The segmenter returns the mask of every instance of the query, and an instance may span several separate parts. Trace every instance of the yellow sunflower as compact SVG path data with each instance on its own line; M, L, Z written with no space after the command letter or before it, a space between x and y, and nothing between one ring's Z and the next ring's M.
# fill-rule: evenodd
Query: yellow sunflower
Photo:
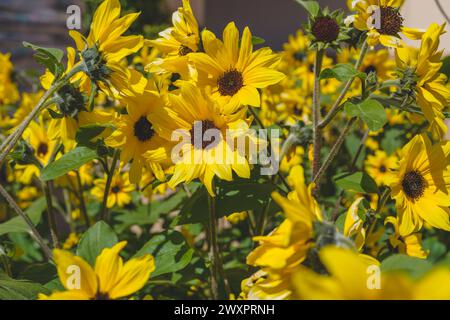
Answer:
M394 249L398 249L399 253L405 254L416 258L427 259L428 253L423 250L422 245L422 235L417 232L409 235L403 236L400 235L399 230L397 218L392 216L387 216L384 222L385 225L390 224L394 227L394 234L389 237L389 241L391 245Z
M9 53L4 54L0 52L0 105L6 104L12 104L19 100L19 93L16 85L11 81L11 77L13 69L13 66L10 60L11 54Z
M229 181L233 180L233 171L240 177L249 179L250 169L248 161L236 146L232 146L229 142L239 136L248 136L249 124L244 119L245 109L232 115L221 114L219 107L207 97L203 96L199 88L190 82L186 82L181 85L180 95L169 94L169 107L165 109L163 115L156 113L150 116L152 122L160 135L169 141L173 139L182 139L178 144L180 150L172 149L172 160L175 164L173 175L169 182L169 187L174 188L182 182L188 183L197 178L201 180L211 195L214 195L213 184L213 179L215 175L221 179ZM213 137L206 137L210 133L214 133Z
M422 30L410 28L404 26L404 19L400 12L400 8L404 0L360 0L358 1L354 1L354 9L357 13L354 17L354 26L358 29L364 31L368 31L368 37L367 41L370 46L375 46L379 44L388 47L397 47L402 46L402 42L399 36L402 34L413 40L417 40L421 38L423 34ZM368 22L373 21L373 26ZM372 8L380 8L377 10ZM376 21L378 17L380 21Z
M125 264L119 253L126 246L127 242L123 241L118 243L111 248L105 248L96 259L95 266L89 265L83 258L74 255L68 251L57 249L54 250L54 256L60 281L66 290L61 292L55 292L48 296L40 294L38 299L47 300L103 300L118 299L126 297L140 290L147 282L151 274L155 269L155 264L153 256L146 254L139 257L130 259ZM74 276L79 274L79 282L74 280Z
M392 176L392 169L395 169L398 161L397 157L394 155L389 156L385 151L380 150L376 150L374 155L368 155L367 159L365 162L365 168L367 172L376 182L379 186L384 185L388 185L391 180Z
M199 51L199 44L200 40L198 23L193 13L189 0L183 0L183 6L173 13L172 18L172 26L159 33L160 38L153 40L146 40L145 44L152 47L156 48L164 54L163 58L156 59L146 66L146 70L150 72L164 72L179 73L184 77L188 76L190 72L188 62L188 54Z
M34 155L43 167L47 165L54 150L57 146L56 141L52 140L49 135L49 129L47 129L42 121L38 122L31 122L30 124L23 134L23 138L27 141L34 151ZM19 182L25 184L29 184L34 176L39 178L40 174L40 169L36 165L32 164L26 165L17 165L15 168L18 170L23 170L19 177Z
M396 51L397 65L401 71L402 78L403 83L411 83L416 96L417 103L421 108L427 121L429 122L431 130L435 136L440 137L448 131L447 127L444 121L445 118L442 112L443 108L449 105L450 101L450 89L446 86L447 78L444 74L440 73L442 65L441 58L444 51L438 51L440 42L440 36L444 33L445 25L432 24L427 30L423 36L421 46L419 51L409 48L398 48Z
M446 300L450 298L450 269L444 266L433 268L417 280L414 280L403 272L378 272L379 262L367 256L359 255L353 251L331 246L322 249L319 253L320 259L328 272L327 274L319 274L305 267L300 267L293 277L292 285L295 290L295 299L316 300L373 300L377 299L386 300L416 300L431 299Z
M306 259L309 249L313 247L313 223L322 221L323 219L321 211L314 197L311 195L312 185L308 187L305 184L303 168L300 165L292 168L290 175L291 180L294 184L294 190L286 198L277 193L272 193L273 198L283 210L286 218L281 224L267 236L257 236L252 239L259 242L259 246L250 253L247 258L247 264L261 268L264 276L259 278L249 289L247 295L253 298L264 299L269 298L286 299L290 297L292 293L289 282L293 271Z
M111 208L115 206L123 207L128 204L132 201L131 192L135 190L135 187L130 183L128 173L121 174L118 172L113 176L107 200L107 207ZM105 191L107 177L94 180L94 186L91 190L91 194L99 201L102 202Z
M146 84L142 75L137 71L126 67L122 62L124 58L139 51L143 44L143 37L140 35L131 35L123 36L132 23L136 20L140 13L130 13L120 18L121 6L119 0L104 0L95 11L89 34L86 38L77 31L73 30L69 32L70 36L74 39L78 51L81 52L82 62L84 65L85 73L80 75L80 86L84 88L91 88L91 81L95 82L98 87L112 96L116 94L132 95L143 92Z
M202 41L205 53L194 53L189 55L189 59L194 63L199 72L198 79L200 85L208 87L214 100L218 100L223 108L223 112L228 114L234 112L243 105L248 105L258 107L261 105L258 89L272 85L282 80L286 75L274 69L275 65L279 62L280 57L272 52L269 48L263 48L253 52L252 36L248 27L245 28L240 41L239 40L239 32L234 23L230 22L223 31L223 41L219 40L211 31L205 29L202 33Z
M121 161L124 165L131 161L130 172L130 181L135 184L139 184L142 174L143 169L146 168L156 176L160 181L165 179L164 173L161 166L161 162L167 158L167 141L163 140L156 132L152 123L155 119L150 120L150 116L155 113L164 106L163 98L156 93L147 89L143 94L138 94L133 97L129 97L123 100L126 105L127 114L122 114L116 121L116 130L104 141L108 146L121 149Z
M450 142L434 144L433 146L426 135L417 135L401 150L401 158L398 169L394 173L394 178L390 185L392 192L392 196L396 202L398 217L399 233L403 236L408 235L421 229L425 221L435 228L450 231L449 213L450 199L449 193L450 189Z

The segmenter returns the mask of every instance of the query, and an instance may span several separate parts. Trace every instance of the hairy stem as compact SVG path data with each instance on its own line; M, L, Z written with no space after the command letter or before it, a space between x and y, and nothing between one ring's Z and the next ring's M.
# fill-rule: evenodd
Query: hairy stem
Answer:
M321 159L322 136L321 131L319 124L321 116L321 102L320 96L321 92L320 85L320 76L324 54L324 50L317 51L314 66L314 82L312 114L313 128L313 154L312 173L312 177L316 176L320 167Z
M60 245L56 223L55 214L53 205L52 192L52 183L53 182L50 181L46 182L42 182L42 188L44 192L47 205L46 211L47 213L47 218L50 232L54 248L58 248L61 246Z
M83 70L81 65L74 68L70 71L62 78L58 81L53 84L44 94L39 101L28 115L23 121L15 130L12 134L10 139L6 139L6 140L0 147L1 152L0 157L0 165L4 162L5 158L14 147L22 135L25 130L34 118L44 109L51 104L46 103L48 99L64 85L68 83L73 75Z
M348 134L357 118L353 116L349 121L338 138L336 142L333 146L327 158L324 163L320 168L318 172L313 181L314 183L318 184L328 168L337 155L347 135Z
M352 78L348 80L345 86L337 99L333 105L329 112L319 124L319 128L323 128L327 126L334 118L337 114L343 107L342 101L343 101L347 93L351 87L356 77L352 77ZM355 69L358 70L361 66L365 56L368 50L368 45L366 41L361 48L360 55L355 65Z

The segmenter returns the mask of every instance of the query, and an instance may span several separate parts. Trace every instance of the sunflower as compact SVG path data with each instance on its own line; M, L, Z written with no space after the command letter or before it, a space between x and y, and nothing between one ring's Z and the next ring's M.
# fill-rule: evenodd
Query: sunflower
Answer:
M405 84L410 84L412 88L406 88L412 90L418 104L421 108L425 117L430 124L430 128L435 136L440 137L447 132L447 127L444 121L445 118L442 112L443 108L450 104L450 89L446 86L447 78L444 74L440 73L442 65L441 59L443 52L438 50L440 41L440 37L444 32L445 25L432 24L427 30L423 36L421 46L419 51L409 48L398 48L396 51L397 65L400 70L401 82Z
M115 206L123 207L128 204L132 201L131 192L135 189L133 185L129 183L129 178L128 173L117 173L113 176L107 200L107 207L111 208ZM97 200L102 201L105 191L107 177L94 180L94 186L91 190L91 193Z
M398 249L399 253L418 258L423 259L427 259L428 253L423 250L422 245L422 235L419 233L413 233L409 235L403 236L400 235L399 230L397 218L392 216L387 216L384 222L385 225L390 224L394 227L394 233L389 237L389 241L392 247Z
M123 241L118 243L111 248L105 248L96 259L95 266L91 266L83 258L74 255L68 251L57 249L54 250L54 258L57 268L59 278L66 291L59 292L55 292L48 296L40 294L38 299L65 300L100 300L119 299L130 295L140 290L147 282L151 274L155 269L155 264L153 256L146 254L137 258L133 258L125 263L118 253L126 246L127 242ZM73 267L77 267L80 277L79 288L74 287L73 277L75 268ZM72 270L72 273L67 271Z
M382 81L388 80L393 78L393 74L395 70L396 65L394 60L390 58L389 51L385 49L381 49L376 51L369 51L366 55L359 70L367 74L374 72L378 78Z
M6 104L12 104L19 100L19 92L16 85L11 81L12 71L13 73L13 66L10 60L11 54L9 53L4 54L0 52L0 105Z
M32 110L35 105L37 104L41 97L42 97L43 93L42 91L39 91L35 93L28 93L26 92L22 93L20 105L11 120L10 124L14 127L18 126Z
M56 141L50 139L49 133L49 129L46 128L42 120L39 123L35 122L31 122L27 129L25 131L23 137L29 144L33 149L34 155L37 160L42 166L46 166L50 159L52 154L57 146ZM23 170L19 177L19 182L25 184L29 184L34 176L39 177L40 173L40 169L34 164L30 164L26 165L17 165L15 168L19 170Z
M193 13L189 0L183 0L183 6L173 13L172 18L172 26L159 33L160 38L153 40L146 40L145 44L155 48L164 54L163 58L156 59L145 67L148 72L163 72L180 73L184 78L188 76L190 72L188 62L188 57L190 53L199 52L199 44L200 40L198 23Z
M331 246L322 249L319 253L320 260L327 270L327 274L319 274L305 267L300 267L293 277L292 285L295 290L295 298L299 299L314 300L372 300L376 299L387 300L404 300L441 299L445 300L450 298L450 288L448 284L450 280L450 269L444 266L433 268L417 280L414 280L402 272L381 272L379 287L375 281L371 281L370 276L379 264L377 260L363 255L359 255L353 251ZM442 284L441 290L436 290L436 284Z
M401 150L401 158L398 169L394 172L395 176L390 185L392 192L392 196L396 202L398 217L399 233L403 236L408 235L421 229L425 221L433 227L450 231L449 213L450 215L450 198L449 194L450 190L450 142L436 144L432 145L429 139L426 135L417 135Z
M136 20L140 13L130 13L120 18L121 8L119 0L104 0L95 11L89 34L86 38L77 31L71 30L69 34L75 42L77 49L81 54L85 72L79 76L80 86L84 88L91 88L91 80L102 90L112 96L116 94L134 95L136 93L142 93L145 88L145 84L144 77L137 71L126 67L122 62L123 59L130 55L138 52L143 45L144 41L142 35L133 35L123 36L132 23Z
M384 151L380 150L376 150L374 155L369 155L365 163L365 167L367 172L375 181L379 186L384 185L388 185L392 176L392 169L395 169L398 160L396 156L392 155L390 156Z
M261 268L264 275L259 281L250 288L248 295L255 298L264 299L270 294L273 298L284 299L289 298L292 292L288 285L290 276L297 266L305 260L310 249L313 245L313 226L314 222L319 222L323 220L321 211L316 201L311 194L312 184L308 188L305 184L303 169L300 165L291 169L290 178L294 185L294 190L286 198L277 193L273 193L272 196L276 203L282 208L286 218L281 224L267 236L257 236L252 239L259 242L259 246L250 253L247 258L247 264Z
M104 141L108 146L121 149L121 162L125 164L131 161L130 174L130 181L135 184L139 183L141 179L143 169L145 168L156 175L157 179L161 181L165 179L164 173L161 166L161 162L167 158L167 141L163 140L156 132L150 119L151 115L164 107L164 100L156 93L147 89L143 94L138 94L133 97L129 97L123 100L126 105L127 113L121 115L116 121L116 130Z
M421 38L423 34L422 30L410 28L404 26L404 19L400 12L400 8L404 0L358 0L354 5L354 9L357 13L354 17L354 26L358 29L364 31L368 31L368 37L367 41L370 46L375 46L379 44L388 47L398 47L403 45L399 35L404 34L408 39L417 40ZM375 21L373 26L369 25L368 21L371 21L375 13L371 8L378 7L380 19L380 21Z
M172 160L175 166L173 174L168 186L173 189L182 182L188 183L197 178L201 180L211 195L215 194L213 188L213 179L216 175L221 179L229 181L233 179L233 171L241 178L250 178L250 168L247 160L237 147L229 143L238 136L252 138L249 134L249 123L243 119L246 111L245 109L232 115L223 115L217 105L207 97L203 96L199 88L190 82L184 82L181 86L180 95L169 94L169 107L164 110L164 114L158 113L150 115L152 122L160 135L167 140L182 138L178 154L175 147L172 151ZM205 136L211 132L215 135L209 139Z
M299 65L303 64L308 54L311 41L310 41L309 37L306 36L302 30L298 30L294 35L289 35L287 43L283 44L282 58L290 65L294 64Z
M202 41L205 53L194 53L189 55L189 59L194 63L199 72L199 85L208 87L214 100L218 100L223 108L223 112L228 114L234 112L243 105L248 105L258 107L260 106L260 96L258 89L277 83L282 80L286 75L274 69L275 65L279 62L280 57L272 52L269 48L263 48L253 52L252 36L248 27L245 28L241 39L239 42L239 32L234 23L230 22L225 28L223 32L223 41L219 40L211 31L205 29L202 33Z

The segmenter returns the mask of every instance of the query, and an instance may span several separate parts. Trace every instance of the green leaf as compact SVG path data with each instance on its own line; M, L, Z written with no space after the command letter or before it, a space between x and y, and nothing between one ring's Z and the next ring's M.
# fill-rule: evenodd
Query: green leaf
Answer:
M113 247L118 241L117 235L114 232L109 225L102 221L99 221L94 225L89 228L84 234L80 240L76 253L89 263L92 266L94 266L96 257L100 254L103 249Z
M382 150L383 150L389 155L393 154L395 151L403 145L402 137L403 135L403 130L393 128L393 129L386 130L385 133L383 140L382 139L381 144Z
M156 235L150 240L136 253L135 257L139 257L145 254L151 254L155 259L155 263L156 267L151 276L153 278L161 275L178 271L186 267L189 263L191 261L194 250L187 245L182 234L176 231L167 231L167 232Z
M167 214L173 211L180 206L182 202L186 199L186 194L182 190L168 198L161 201L156 201L151 203L149 208L144 205L132 210L125 210L114 216L114 220L118 222L113 226L118 233L122 233L123 231L131 226L136 224L140 226L143 226L155 223L159 217L163 214Z
M367 125L371 131L377 131L383 128L387 121L387 117L386 112L384 108L378 101L369 99L370 100L366 100L359 104L354 104L348 101L345 105L345 111L349 116L361 118Z
M0 300L29 300L36 299L39 293L50 294L49 290L43 286L39 284L23 280L16 280L11 278L4 273L0 272Z
M28 226L25 222L21 217L17 216L5 222L0 224L0 236L5 234L12 233L27 233L30 231ZM41 218L43 212L46 207L46 202L44 197L42 197L32 203L28 209L25 212L32 221L34 225L37 225Z
M37 62L43 65L50 70L50 71L57 79L63 73L64 69L61 63L61 61L64 55L63 51L59 49L55 48L50 48L40 47L25 41L22 43L25 47L33 49L36 52L34 56Z
M432 264L429 261L400 254L395 254L385 259L381 264L381 268L382 272L405 272L415 278L423 276L424 274L432 268Z
M252 44L254 45L258 45L263 44L265 43L265 39L261 38L262 37L252 36Z
M317 1L307 0L296 0L296 2L303 6L311 16L317 16L320 10L320 7Z
M90 143L92 139L93 139L102 133L105 129L113 127L109 124L91 124L89 125L83 126L78 128L76 135L76 141L82 144L86 144Z
M346 173L340 174L334 177L335 183L341 188L345 190L363 193L378 193L378 189L376 184L374 180L367 174L363 172L357 172L352 174L350 173Z
M242 179L232 182L220 181L218 184L220 191L216 197L216 214L217 218L223 217L232 213L249 210L253 210L256 212L261 211L269 199L274 188L273 184L254 182ZM203 223L209 219L208 197L208 193L204 187L200 188L185 202L178 215L171 223L172 227L179 225L188 224Z
M50 281L57 276L57 271L55 265L51 263L40 263L36 264L29 265L19 274L19 278L22 279L32 281L44 285Z
M432 262L436 262L445 255L446 251L446 246L442 243L438 241L440 240L436 237L433 237L423 240L423 249L429 252L427 260Z
M337 64L337 65L332 68L333 69L328 68L323 70L320 75L319 79L321 80L335 78L341 82L345 82L355 77L358 77L364 80L366 78L366 74L361 72L358 72L352 65L348 64Z
M41 172L41 179L44 181L52 180L61 176L73 170L76 170L86 163L93 160L98 156L96 151L86 147L78 147L65 154L59 159L43 168Z

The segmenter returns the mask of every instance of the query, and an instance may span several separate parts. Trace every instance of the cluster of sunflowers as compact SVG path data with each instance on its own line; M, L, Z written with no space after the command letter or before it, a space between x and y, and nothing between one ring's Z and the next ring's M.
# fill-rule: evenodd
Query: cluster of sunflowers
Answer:
M290 36L281 53L266 47L254 49L264 42L246 27L241 34L233 21L226 26L220 39L208 29L201 30L188 0L172 15L172 26L161 32L158 39L145 39L140 35L123 35L140 14L130 13L122 16L119 0L104 0L95 12L88 36L70 30L76 48L67 48L65 65L63 51L24 43L46 68L34 93L19 92L8 53L0 56L0 299L116 299L130 297L138 299L196 298L200 299L450 299L450 142L445 141L450 93L438 44L446 25L432 24L426 31L406 27L400 12L402 0L372 0L346 1L351 14L321 8L316 1L296 1L308 11L309 20L305 28ZM264 163L255 162L248 150L264 150L280 163L270 176L262 174ZM418 45L410 48L401 37L409 38ZM245 140L243 151L235 142ZM255 134L256 128L270 135ZM219 134L207 136L211 128ZM380 21L372 18L375 10ZM228 161L216 161L225 155Z

